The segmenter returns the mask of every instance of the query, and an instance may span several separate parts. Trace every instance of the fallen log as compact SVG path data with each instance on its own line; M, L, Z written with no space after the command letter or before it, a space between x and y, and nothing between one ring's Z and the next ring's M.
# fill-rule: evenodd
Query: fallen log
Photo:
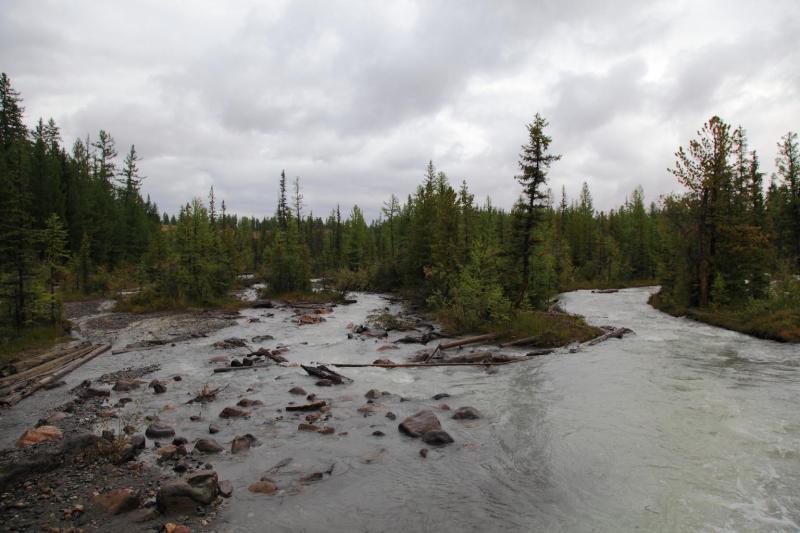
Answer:
M446 350L447 349L485 341L493 340L500 335L496 333L490 333L488 334L480 335L457 340L446 343L440 343L438 348L442 350Z
M583 344L583 346L592 346L609 339L610 338L617 338L621 339L624 335L629 333L633 333L633 331L625 327L615 329L597 337Z
M328 363L332 366L344 368L361 368L365 367L384 368L390 369L393 368L415 368L436 367L459 366L497 366L533 360L532 358L522 357L514 360L491 362L467 362L463 363L455 362L448 362L426 363L422 362L416 363L378 364L346 363Z
M8 376L4 378L0 378L0 387L5 388L11 386L16 387L17 383L44 375L49 373L55 369L57 369L73 360L84 356L93 350L93 345L78 348L56 359L54 359L22 372Z
M305 365L300 365L307 373L315 377L328 380L336 384L342 384L345 380L352 381L352 380L328 368L324 365L313 366Z
M9 376L17 375L20 373L45 363L62 357L77 350L90 346L90 342L84 342L56 348L36 356L27 358L11 363L8 368L15 372Z
M595 289L590 292L594 293L601 294L606 294L615 293L619 292L619 289L615 289L611 288L613 289Z
M499 344L498 346L501 348L515 346L529 345L534 343L539 340L539 336L529 336L531 337L526 337Z
M262 368L269 368L275 366L271 364L259 364L257 365L255 364L250 366L230 367L226 367L216 368L212 371L215 373L221 373L246 370Z
M554 352L554 349L549 348L547 349L541 349L532 351L525 354L526 357L532 357L550 354Z
M522 360L526 357L511 356L496 354L489 352L480 352L482 353L477 353L454 357L448 359L442 362L453 363L471 363L494 362L508 362L516 360Z
M325 401L320 400L306 404L294 405L289 405L285 407L285 410L290 411L304 411L317 410L321 409L327 405Z
M10 406L14 405L23 399L31 395L41 388L46 386L59 380L84 364L110 349L110 344L94 345L91 350L79 359L73 360L62 366L56 369L52 373L41 378L35 381L23 389L0 400L0 403Z

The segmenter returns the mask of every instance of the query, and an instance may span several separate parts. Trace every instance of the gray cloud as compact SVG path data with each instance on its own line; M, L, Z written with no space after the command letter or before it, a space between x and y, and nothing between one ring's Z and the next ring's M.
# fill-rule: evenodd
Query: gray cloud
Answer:
M779 136L800 124L800 56L795 42L800 24L800 4L791 0L773 2L768 10L749 2L594 2L438 1L241 3L73 2L9 0L0 15L0 64L24 95L30 124L40 116L56 118L68 142L106 128L115 136L121 153L133 142L144 159L145 191L170 213L193 196L205 197L211 184L233 212L258 215L273 213L280 169L301 177L307 208L322 216L340 202L346 211L357 202L369 216L377 216L381 202L393 193L403 197L414 190L430 158L457 183L465 178L479 199L490 193L496 205L510 206L520 190L513 179L519 146L526 141L524 126L538 110L550 120L555 149L565 157L551 171L551 188L558 193L563 185L574 198L583 180L590 184L598 209L614 208L639 184L651 200L678 187L666 172L673 155L713 113L746 127L769 172Z

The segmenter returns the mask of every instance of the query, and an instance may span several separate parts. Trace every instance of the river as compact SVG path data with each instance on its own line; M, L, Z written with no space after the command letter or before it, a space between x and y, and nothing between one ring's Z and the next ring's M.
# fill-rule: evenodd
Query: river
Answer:
M384 341L347 339L345 325L362 322L372 309L399 308L377 295L359 294L357 304L339 307L322 325L295 326L288 310L245 310L238 324L205 338L147 351L98 358L70 376L68 386L120 367L161 363L159 377L180 374L184 380L169 383L166 395L139 392L127 409L141 413L157 413L190 440L206 436L209 421L223 426L216 439L225 445L236 435L252 433L261 444L242 455L223 454L211 461L222 479L231 479L236 490L215 523L223 531L797 531L800 526L800 352L797 345L780 345L663 314L646 305L652 287L602 295L581 290L561 296L566 310L585 315L592 324L629 327L635 334L572 353L557 353L488 372L472 367L417 369L346 368L340 371L353 379L353 384L322 389L299 369L292 366L212 375L209 357L220 354L210 344L226 337L276 336L263 346L287 345L291 362L370 362L379 356L401 361L420 346L404 345L399 350L377 353ZM298 420L279 410L294 399L287 390L296 385L331 401L335 436L297 431ZM421 442L399 434L396 422L422 408L434 408L455 443L420 457ZM36 411L70 397L63 388L29 398L0 418L4 446L37 418ZM243 396L265 402L247 420L219 421L217 413ZM270 477L284 490L274 496L249 493L247 486L284 459L287 465ZM204 407L186 406L184 401L204 384L225 387L218 401ZM459 423L438 405L477 407L483 419ZM364 417L357 409L365 404L364 393L373 387L391 393L373 404L374 414ZM301 475L331 470L321 481L306 486L296 483ZM430 398L438 392L452 395L437 402ZM399 417L393 422L384 416L389 410ZM189 415L201 415L202 422L190 422Z

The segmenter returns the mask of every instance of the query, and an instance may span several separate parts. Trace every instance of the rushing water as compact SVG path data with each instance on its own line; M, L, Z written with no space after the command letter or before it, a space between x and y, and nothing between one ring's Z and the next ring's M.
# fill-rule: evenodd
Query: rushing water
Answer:
M161 363L160 378L179 372L184 381L170 382L165 395L139 390L128 409L158 414L190 439L206 436L209 420L223 426L216 440L227 445L236 434L253 433L262 444L243 455L224 454L211 460L222 479L232 479L236 491L217 521L218 530L233 531L797 531L800 527L800 360L799 347L768 342L662 314L645 304L652 289L632 289L613 294L568 293L562 299L565 309L585 315L591 323L630 327L636 334L572 353L559 353L499 368L494 375L473 367L417 369L341 369L354 383L321 389L298 368L284 367L212 375L209 357L221 353L210 345L221 338L274 334L275 338L263 346L289 345L287 356L293 362L370 362L379 356L401 361L419 345L378 354L383 341L346 339L346 324L363 322L368 311L392 305L377 295L358 295L358 304L338 307L324 324L295 326L288 310L246 310L239 323L208 338L154 350L98 358L69 377L70 384L127 366ZM400 419L424 407L435 408L444 401L453 408L470 404L484 415L479 421L456 422L442 409L436 413L457 442L420 458L421 442L401 435L384 413L392 410ZM277 411L295 398L286 392L296 384L331 401L335 436L296 431L299 420ZM6 445L43 407L68 398L67 391L47 391L6 413L0 421ZM246 420L219 421L217 412L244 396L266 402ZM283 490L276 497L249 493L246 488L277 463L290 457L289 464L271 477ZM217 402L205 407L185 406L184 401L205 383L213 387L228 385ZM365 404L364 393L373 388L394 393L375 402L375 415L364 417L356 409ZM332 468L330 475L314 485L298 485L299 476ZM446 391L452 397L433 402L431 395ZM201 414L202 422L189 422L191 414ZM259 317L260 323L248 323L245 318ZM161 411L167 402L179 408ZM378 429L386 436L371 436Z

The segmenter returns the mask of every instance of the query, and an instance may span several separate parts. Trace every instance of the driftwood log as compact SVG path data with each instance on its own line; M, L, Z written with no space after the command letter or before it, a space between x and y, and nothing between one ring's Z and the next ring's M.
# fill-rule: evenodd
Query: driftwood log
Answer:
M223 373L237 371L241 371L253 369L265 368L269 368L275 366L272 364L255 364L250 366L230 367L226 367L216 368L212 371L215 373Z
M330 369L325 365L320 364L316 366L304 365L300 365L308 374L318 378L328 380L336 384L341 384L345 381L351 381L353 380Z
M621 339L624 335L629 333L633 333L633 331L625 327L614 329L587 342L582 345L585 346L592 346L609 339L610 338L616 338Z

